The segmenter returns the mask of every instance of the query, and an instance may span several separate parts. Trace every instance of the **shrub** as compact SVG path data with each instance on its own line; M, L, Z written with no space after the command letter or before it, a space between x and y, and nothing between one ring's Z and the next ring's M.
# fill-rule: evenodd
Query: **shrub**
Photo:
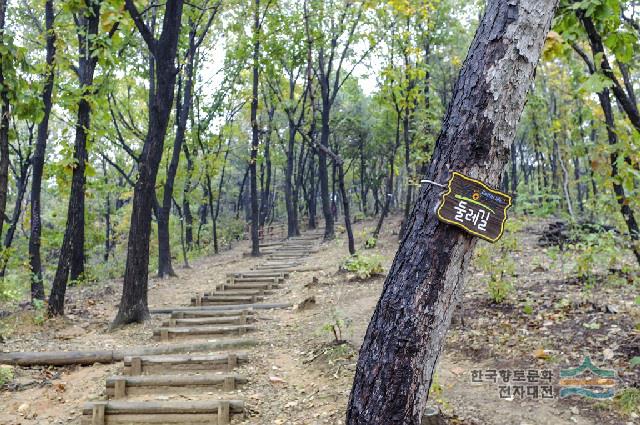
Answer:
M356 274L359 279L365 280L377 275L382 274L384 271L382 264L382 258L378 255L367 255L355 254L345 260L342 266L343 269Z

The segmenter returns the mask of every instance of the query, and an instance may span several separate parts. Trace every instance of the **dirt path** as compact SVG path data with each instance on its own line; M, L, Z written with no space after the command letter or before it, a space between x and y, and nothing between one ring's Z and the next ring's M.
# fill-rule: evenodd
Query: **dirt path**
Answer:
M565 277L552 274L553 266L539 271L545 254L531 237L524 237L516 254L519 276L515 292L507 303L498 307L488 302L483 273L471 270L465 297L465 324L454 323L438 368L436 390L433 397L454 424L638 424L637 417L620 415L607 405L591 401L567 399L539 400L501 400L496 384L472 385L471 370L502 369L554 369L574 366L583 355L590 354L595 363L622 371L625 386L635 378L627 362L632 352L625 351L639 313L625 301L632 298L629 288L598 287L598 305L617 305L618 314L608 314L579 302L594 297L565 282ZM246 402L247 417L235 417L233 424L342 424L359 347L383 283L383 277L360 283L337 268L347 253L344 234L338 240L322 244L320 252L312 254L308 263L317 270L292 274L282 289L263 301L297 304L311 297L316 300L306 308L261 311L258 330L250 335L258 341L260 349L237 372L251 379L234 393ZM20 330L7 339L3 350L45 350L137 346L151 341L152 332L166 317L156 317L150 322L107 334L106 327L119 297L116 281L107 285L73 291L70 303L73 312L69 320L48 322L43 326L16 326ZM117 364L51 370L17 369L17 381L27 389L0 392L0 424L51 424L78 423L82 402L103 396L105 377L119 373L122 365ZM197 262L191 270L181 270L179 278L152 282L150 293L151 308L161 308L185 303L196 293L202 293L223 282L226 273L255 266L257 261L241 256L248 246L242 245L229 252ZM388 268L397 247L398 219L387 222L375 252L382 256ZM360 247L372 222L355 225ZM582 321L602 323L602 330L620 329L611 333L582 328ZM331 327L337 323L348 343L335 343ZM559 300L576 298L571 311L558 306ZM613 360L603 361L603 349L616 346ZM523 316L522 306L531 304L535 300L532 313ZM550 356L535 356L538 348L546 349Z

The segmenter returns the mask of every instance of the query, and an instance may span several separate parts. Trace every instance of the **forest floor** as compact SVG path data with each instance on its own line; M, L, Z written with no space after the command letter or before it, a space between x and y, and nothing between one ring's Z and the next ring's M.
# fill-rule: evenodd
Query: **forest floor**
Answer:
M515 291L499 306L491 302L487 293L485 273L475 269L469 270L463 310L457 313L437 370L432 399L450 419L451 425L639 424L638 412L622 413L613 402L557 397L557 385L554 399L500 398L499 383L472 384L472 370L521 371L551 370L556 385L559 369L579 366L587 354L598 367L619 371L617 389L639 384L638 373L628 362L640 353L639 312L633 301L638 287L610 283L603 279L586 289L570 277L571 264L564 264L561 272L536 241L546 222L537 220L519 230L517 250L510 254L516 265ZM318 270L295 274L267 302L300 302L313 296L316 302L305 308L260 312L259 330L252 335L260 342L249 363L238 372L251 378L249 385L236 391L247 403L249 414L245 420L234 419L233 423L254 424L342 424L359 348L384 281L384 275L362 282L338 268L347 253L345 235L340 233L335 241L322 244L319 252L310 255L307 263ZM1 351L100 349L157 344L151 341L151 331L162 319L155 316L151 321L111 332L107 329L119 298L119 280L70 289L66 318L37 323L33 312L25 311L3 319L4 343L0 343ZM99 398L104 392L104 377L116 373L121 364L84 367L14 369L14 379L0 390L0 424L78 424L82 402ZM150 307L185 305L191 296L223 281L227 272L246 269L257 261L241 255L249 248L245 241L229 251L193 262L191 269L177 269L179 278L150 280ZM387 270L398 246L399 218L391 218L385 223L384 230L373 253L381 255ZM357 222L355 230L359 248L374 222ZM344 342L335 342L334 325L340 328Z

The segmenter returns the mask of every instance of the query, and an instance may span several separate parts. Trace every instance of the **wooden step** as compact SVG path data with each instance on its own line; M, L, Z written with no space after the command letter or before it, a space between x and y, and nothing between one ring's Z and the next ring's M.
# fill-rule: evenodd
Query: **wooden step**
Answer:
M223 293L207 296L197 295L191 298L191 306L200 306L210 304L250 304L265 300L263 296L253 295L248 296L240 295L226 295Z
M235 311L245 309L264 310L289 308L293 306L291 303L259 303L253 304L231 304L227 305L223 304L217 305L208 305L195 307L191 306L177 306L151 309L150 314L171 314L179 312L191 313L192 312L208 312L231 311ZM0 359L3 359L3 354L0 354Z
M215 370L224 371L230 371L247 362L249 355L245 352L235 352L231 353L212 354L202 355L178 355L156 356L124 357L124 374L130 376L158 373L166 374L175 373L196 372L211 371Z
M281 285L267 282L256 282L252 283L229 283L217 285L215 289L223 291L232 290L245 290L256 289L265 290L278 289L282 287Z
M242 335L247 332L256 330L256 327L252 325L228 325L224 326L209 326L177 327L162 327L153 331L153 338L162 341L168 341L176 337L217 335L234 334Z
M276 277L230 277L226 279L226 283L270 283L277 284L281 282L284 282L284 278Z
M192 311L188 311L180 310L171 312L171 318L180 319L188 318L209 317L217 317L221 318L230 317L245 316L250 317L256 314L252 309L226 310L201 310L193 309Z
M176 388L180 388L180 394L183 395L213 391L221 389L226 392L235 390L238 385L246 384L247 380L245 377L235 374L221 374L191 375L170 375L128 376L113 376L106 379L106 394L109 399L122 399L128 396L132 396L163 393L169 392Z
M91 402L84 405L82 412L81 425L103 425L160 424L220 425L229 425L231 415L244 413L244 402L240 400L213 400L211 401L177 401L157 402L151 401L139 402L117 401Z
M235 324L240 325L255 321L255 317L245 316L240 315L238 316L212 317L186 318L179 319L177 318L172 318L163 322L162 326L165 327L202 326L200 325L216 325Z
M231 285L227 289L220 285L215 292L206 292L202 293L202 297L210 297L218 295L235 296L266 296L274 294L275 292L271 290L258 289L250 288L237 288Z
M226 276L227 278L232 277L242 278L245 277L274 277L287 278L289 273L283 272L271 272L251 270L252 271L237 272L227 273Z

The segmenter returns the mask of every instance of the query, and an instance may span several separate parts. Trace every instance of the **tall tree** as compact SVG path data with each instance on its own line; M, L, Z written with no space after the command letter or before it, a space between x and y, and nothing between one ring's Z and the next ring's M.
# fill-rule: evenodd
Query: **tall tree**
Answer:
M158 220L158 276L163 277L176 275L172 267L169 225L170 215L173 197L174 184L179 164L180 154L184 144L187 122L193 102L193 91L196 53L206 36L221 5L221 1L217 1L212 7L208 2L202 4L199 16L189 20L189 27L188 42L184 55L184 73L180 75L178 97L176 104L176 131L172 153L164 182L162 202L159 209ZM205 12L211 7L212 9L207 19ZM190 209L185 207L185 213L190 217ZM198 35L199 25L206 18L201 28ZM184 153L189 153L187 148Z
M249 168L250 176L251 216L251 234L252 248L251 252L253 256L260 256L259 243L259 205L257 185L257 164L259 145L259 127L257 118L258 108L258 103L260 62L260 35L262 23L260 13L260 0L254 0L253 28L252 81L251 124L252 135Z
M385 283L382 294L368 328L361 350L347 413L347 424L419 424L455 303L460 299L465 272L477 239L453 226L440 222L432 211L439 201L439 189L430 186L422 188L407 225L407 229ZM496 186L509 157L509 149L556 6L557 0L521 0L508 2L488 0L485 12L459 76L427 176L434 181L445 181L453 171L458 171Z
M161 34L157 39L144 21L133 0L126 0L125 5L155 62L156 69L154 90L150 95L150 101L148 117L148 129L138 164L138 177L134 190L127 251L127 256L121 301L113 326L143 321L149 317L147 296L148 286L149 242L151 227L151 218L152 204L155 197L155 183L162 155L165 136L173 104L177 71L176 66L177 47L183 10L183 0L167 0L164 4L164 14Z
M42 226L41 215L41 189L47 141L49 128L49 119L52 107L52 99L55 71L56 41L56 34L54 28L55 17L53 0L45 0L45 19L46 61L44 75L44 84L42 94L42 104L43 112L42 117L38 125L36 145L33 156L33 168L31 192L31 217L29 245L29 262L32 274L31 287L31 300L44 300L45 295L42 277L42 263L40 250Z
M86 164L88 160L87 141L91 126L91 110L90 97L95 94L93 84L95 72L99 56L97 49L101 40L98 37L100 27L101 7L103 0L85 0L78 6L80 10L74 11L74 18L78 43L78 62L74 69L79 81L80 95L77 106L77 116L75 128L74 157L74 164L72 173L71 192L69 197L66 227L62 246L58 258L58 265L54 279L48 305L48 315L64 315L64 301L68 279L75 280L81 278L84 273L85 257L84 253L85 231L85 182ZM118 27L118 23L113 23L106 37L112 37Z
M304 7L304 18L307 26L308 42L311 48L315 49L316 55L316 66L314 70L320 90L320 144L327 149L318 150L318 168L323 215L325 220L325 240L329 240L335 237L333 212L331 206L331 197L336 195L329 193L329 182L327 164L327 152L331 130L331 111L338 93L345 81L349 78L357 64L361 63L371 50L368 49L350 65L346 60L353 52L353 45L359 40L361 35L356 31L362 23L367 2L361 1L356 2L343 0L335 2L327 2L323 0L305 0ZM317 19L309 31L311 17L309 10L309 1L316 12Z
M8 85L5 81L5 63L4 59L0 65L0 237L2 234L6 210L9 173L9 132L10 112L9 92ZM5 38L6 16L8 4L8 0L0 0L0 45L6 46Z

